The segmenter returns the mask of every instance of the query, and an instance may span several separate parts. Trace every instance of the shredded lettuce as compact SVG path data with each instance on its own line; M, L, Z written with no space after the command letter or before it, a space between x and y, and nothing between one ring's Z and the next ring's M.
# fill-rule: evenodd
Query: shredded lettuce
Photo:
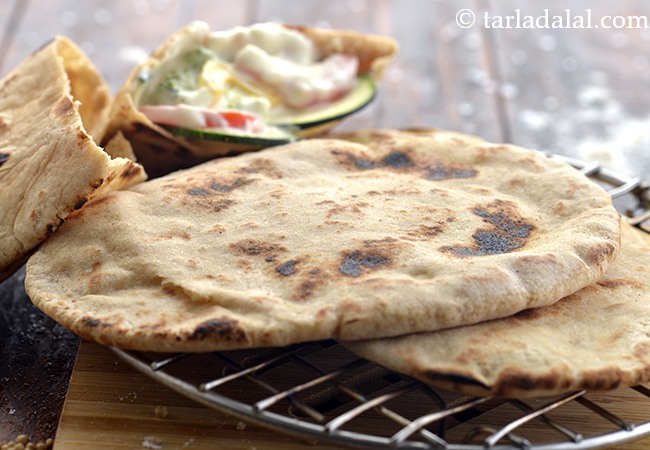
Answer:
M207 61L218 57L213 52L204 47L199 47L188 52L179 59L177 68L172 69L152 92L146 103L154 105L176 104L181 102L184 98L184 94L195 91L199 88L199 82L202 69Z

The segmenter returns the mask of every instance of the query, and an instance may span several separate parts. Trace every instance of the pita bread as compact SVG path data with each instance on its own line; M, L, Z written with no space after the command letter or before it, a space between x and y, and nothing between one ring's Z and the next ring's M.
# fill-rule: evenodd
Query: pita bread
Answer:
M69 39L59 36L54 39L52 45L63 64L63 68L70 85L70 94L78 104L78 111L86 133L90 135L95 142L101 142L103 138L108 122L112 100L110 89L104 78L83 52Z
M506 145L494 145L451 133L418 133L385 130L348 136L372 142L371 146L335 139L311 139L254 153L216 160L111 194L73 213L62 227L30 260L27 270L26 290L39 308L80 335L104 344L144 350L202 351L279 345L326 338L359 339L438 329L505 316L530 307L552 303L599 278L618 250L620 219L607 193L573 168L530 151Z
M621 254L611 266L604 278L550 306L528 310L504 319L432 333L410 335L398 338L367 341L347 344L352 351L389 368L412 376L422 381L447 388L483 395L518 398L556 394L583 389L606 390L625 385L633 385L650 380L650 265L650 247L638 231L627 224L623 229Z
M101 86L97 85L97 92L93 94L87 84L98 82L92 75L88 81L83 76L96 73L82 54L68 39L58 37L25 60L0 83L0 188L5 199L0 204L0 280L8 277L22 264L33 249L57 229L68 214L106 190L122 188L143 180L145 176L142 167L120 157L113 160L98 147L85 129L101 129L103 96ZM80 93L84 105L79 106L73 93Z
M260 149L259 145L253 144L204 140L174 135L164 128L154 123L137 109L135 94L142 85L141 76L188 48L194 48L204 43L211 33L207 23L196 21L174 33L144 62L135 67L117 94L113 106L107 140L119 131L131 142L137 157L151 177L156 177L180 168L186 168L219 156L233 155L247 151ZM285 26L299 31L310 38L319 50L323 57L335 52L353 54L359 57L359 73L371 75L377 82L382 76L385 68L396 55L398 46L393 39L350 31L321 29L312 27ZM331 122L302 133L300 137L311 137L325 132L339 122Z

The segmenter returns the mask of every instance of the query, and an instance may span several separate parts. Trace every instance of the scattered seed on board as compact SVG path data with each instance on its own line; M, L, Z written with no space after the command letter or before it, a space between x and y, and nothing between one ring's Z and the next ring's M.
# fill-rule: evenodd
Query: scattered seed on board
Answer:
M0 444L0 450L48 450L52 449L54 441L51 437L44 441L35 442L31 442L30 437L24 434L22 434L17 436L14 440L4 444Z

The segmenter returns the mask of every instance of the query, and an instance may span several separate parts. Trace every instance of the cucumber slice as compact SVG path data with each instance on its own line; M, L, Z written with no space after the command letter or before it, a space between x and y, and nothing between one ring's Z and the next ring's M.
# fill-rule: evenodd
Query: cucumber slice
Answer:
M263 137L252 135L248 135L229 133L219 130L193 129L165 125L164 128L176 136L209 141L217 141L230 143L264 147L285 144L297 139L290 137Z
M362 109L372 101L376 94L376 84L371 76L363 75L358 78L358 84L346 95L334 103L321 108L308 111L297 112L274 117L269 125L285 130L288 137L274 137L236 134L217 130L194 129L163 125L166 129L176 136L209 141L216 141L253 146L265 147L285 144L300 139L300 132L311 128L322 127L327 124L336 122Z

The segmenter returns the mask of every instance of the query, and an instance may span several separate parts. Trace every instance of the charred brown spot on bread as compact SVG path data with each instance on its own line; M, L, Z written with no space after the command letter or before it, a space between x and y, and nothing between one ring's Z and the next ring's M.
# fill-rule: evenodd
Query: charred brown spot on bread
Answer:
M8 161L11 155L6 153L0 153L0 166L1 166L7 161Z
M381 166L395 168L406 168L415 166L414 162L409 155L405 152L394 150L387 155L383 158L381 162Z
M483 145L480 145L474 148L474 156L473 160L476 164L480 165L490 160L499 154L506 152L510 150L508 146L501 144L497 145L484 143ZM466 146L468 142L464 141L459 141L458 144Z
M209 230L210 233L214 233L221 234L225 233L227 230L225 226L221 224L217 223L218 224L214 224Z
M276 267L276 271L281 275L286 277L287 276L295 275L293 274L297 273L296 265L297 266L298 265L298 261L296 260L290 260Z
M361 169L387 168L392 169L401 169L414 168L416 164L406 151L393 150L385 156L377 160L373 160L352 151L337 150L333 150L332 154L336 156L341 164L352 168Z
M237 320L224 317L223 318L213 319L203 322L196 327L192 334L188 336L189 340L201 341L215 337L226 342L242 342L248 340L245 331L239 326L239 322Z
M500 373L497 381L495 382L494 391L495 396L504 397L511 397L513 392L538 390L543 391L565 390L569 388L571 381L567 379L554 370L542 374L532 375L528 372L515 368L506 368Z
M337 159L339 163L350 168L355 169L371 169L376 167L377 163L362 156L355 154L357 152L338 150L332 150L331 152Z
M617 278L606 278L597 282L596 284L601 287L608 289L615 289L628 286L639 289L644 289L645 285L638 281L633 279Z
M77 202L74 207L75 210L77 210L81 208L87 203L88 199L87 198L83 198Z
M283 172L279 168L276 163L269 159L265 158L256 158L251 160L249 164L238 171L241 173L245 173L260 174L268 177L274 179L280 179L284 177Z
M180 202L182 206L190 208L191 207L197 207L209 210L213 212L217 213L230 207L235 203L233 199L225 197L222 195L208 188L198 187L188 189L184 187L184 192L188 195L183 197L179 197L176 195L171 195L168 199L169 202ZM163 188L167 188L165 185Z
M96 328L102 324L102 320L94 318L87 316L85 316L80 319L81 324L86 327L91 328Z
M447 165L439 162L426 168L426 178L430 180L437 181L455 178L470 178L474 177L479 173L475 169L452 165Z
M343 275L351 277L360 277L365 271L377 269L391 265L391 259L381 253L370 251L354 251L344 255L342 260L339 266L339 270Z
M229 245L230 251L239 256L258 256L263 257L268 261L274 261L277 255L288 251L285 247L279 244L266 242L253 239L245 239Z
M530 235L535 227L527 222L518 212L513 202L501 200L496 200L485 207L479 206L473 208L472 213L482 218L489 227L476 230L472 237L475 242L474 246L446 246L441 248L441 252L450 253L462 257L493 255L508 253L525 246Z
M406 235L402 238L409 240L414 240L418 241L429 240L435 237L444 232L446 227L447 221L439 221L435 223L430 225L419 225L417 228L406 230Z
M55 115L59 118L63 118L69 116L74 113L75 109L73 101L67 96L62 96L55 108Z
M342 150L333 150L332 154L337 157L339 163L351 169L362 170L378 169L395 171L407 173L419 173L423 178L433 181L437 181L455 178L471 178L477 176L479 172L477 169L454 164L450 164L439 160L435 161L416 159L412 156L410 150L402 148L403 149L393 149L386 155L376 160L370 159L355 152Z
M120 177L126 180L129 180L138 176L142 174L142 167L133 163L130 163L126 168L120 175Z
M188 241L193 239L192 238L191 234L187 232L175 231L176 232L171 232L160 235L155 237L154 239L157 240L168 240L179 239Z
M254 182L255 179L243 177L234 177L216 178L204 173L202 173L194 177L190 177L184 181L181 185L177 184L175 177L162 185L162 189L173 192L184 191L193 196L213 196L222 197L227 194L231 193L235 190Z
M63 218L57 218L56 222L48 224L45 229L46 235L46 236L50 236L51 235L64 223L65 219Z
M88 286L90 293L95 292L98 287L100 286L102 278L102 272L101 270L102 266L101 262L95 262L92 267L88 279Z
M253 182L255 180L248 178L242 178L244 177L233 180L227 181L219 180L215 180L210 184L209 188L214 191L219 192L230 192L236 189L247 185Z
M321 286L325 285L328 281L329 276L325 271L318 268L313 268L307 272L302 281L298 286L295 291L294 297L300 300L307 298L313 295L316 290ZM319 311L318 315L321 315L322 311Z
M617 367L611 366L596 370L585 371L580 383L579 389L588 389L594 391L599 391L615 389L620 385L623 379L623 374L621 369Z
M510 180L509 180L508 184L510 188L514 190L515 189L526 185L526 180L522 178L514 178Z
M327 218L329 219L336 215L347 214L361 214L363 213L362 209L371 205L366 202L359 202L343 205L336 204L335 202L331 202L336 205L328 210L327 214ZM324 205L324 202L319 203Z
M582 256L583 260L590 266L601 266L605 261L609 260L616 250L616 245L612 242L603 242L598 244L589 246L584 249Z

